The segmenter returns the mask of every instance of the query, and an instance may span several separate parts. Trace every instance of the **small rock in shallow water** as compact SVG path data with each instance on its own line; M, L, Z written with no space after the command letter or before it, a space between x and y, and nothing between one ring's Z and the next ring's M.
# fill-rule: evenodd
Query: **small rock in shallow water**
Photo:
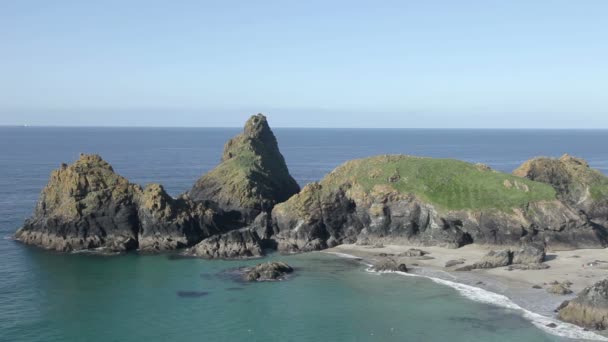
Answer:
M177 294L179 297L190 298L196 298L208 295L209 293L205 291L178 291Z
M249 281L273 281L285 279L286 275L293 272L293 268L285 263L281 262L269 262L265 263L259 264L252 268L247 270L243 276L244 280Z
M533 285L532 288L537 289L542 289L542 286L538 285Z
M558 326L554 323L550 323L546 325L547 327L551 328L555 328Z
M398 263L397 261L393 259L387 258L388 259L384 259L377 262L372 267L373 271L383 272L387 271L394 272L408 272L406 265L402 263Z

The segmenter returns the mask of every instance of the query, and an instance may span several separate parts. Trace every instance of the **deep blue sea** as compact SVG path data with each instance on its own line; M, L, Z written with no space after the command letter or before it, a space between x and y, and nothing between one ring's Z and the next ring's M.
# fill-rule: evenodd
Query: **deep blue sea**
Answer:
M284 260L296 267L298 274L288 281L247 285L234 281L228 270L257 261L210 261L194 259L172 260L165 255L149 256L131 254L113 257L83 254L59 254L25 246L10 240L10 236L32 212L39 193L46 183L50 172L63 162L72 163L80 153L98 153L111 164L118 173L137 183L160 182L173 196L186 191L198 177L218 163L224 143L241 129L167 128L72 128L0 127L0 288L0 341L149 341L431 341L559 341L568 340L537 328L519 310L471 300L460 291L425 278L374 274L365 271L365 266L353 261L322 253L286 256L274 255L268 258ZM608 174L608 130L470 130L370 129L279 129L274 130L291 172L301 185L317 180L346 160L381 154L395 153L460 159L485 163L501 171L509 172L533 156L559 156L566 153L585 158L594 167Z

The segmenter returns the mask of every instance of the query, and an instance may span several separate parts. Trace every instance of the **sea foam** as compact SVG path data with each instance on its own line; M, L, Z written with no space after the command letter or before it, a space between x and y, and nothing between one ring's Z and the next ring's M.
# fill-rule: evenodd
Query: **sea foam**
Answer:
M544 316L521 307L506 296L477 287L439 278L396 271L374 271L369 264L365 263L367 267L366 271L372 273L391 273L405 276L426 278L436 283L453 288L461 295L471 300L501 307L517 312L523 317L527 319L538 328L550 334L562 337L573 339L599 341L608 341L607 337L601 335L591 331L587 331L578 326L560 321L554 318ZM344 253L327 252L331 254L341 257L353 259L359 259L358 257ZM547 327L551 323L556 324L555 328Z

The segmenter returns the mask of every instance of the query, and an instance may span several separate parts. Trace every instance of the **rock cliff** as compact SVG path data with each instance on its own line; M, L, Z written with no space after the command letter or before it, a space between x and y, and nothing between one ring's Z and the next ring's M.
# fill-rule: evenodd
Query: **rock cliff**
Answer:
M136 194L140 192L139 187L130 183L124 178L116 174L110 165L97 155L83 155L72 165L61 164L61 168L52 172L49 182L40 195L33 217L25 222L24 226L16 232L15 237L23 242L61 251L106 247L113 250L130 250L138 247L138 235L139 225L135 200Z
M456 248L471 243L502 245L515 245L532 242L542 244L554 249L599 248L605 245L604 232L576 210L558 200L555 190L550 185L520 178L456 160L424 158L400 155L387 155L347 162L333 171L320 182L307 185L299 194L276 206L272 212L274 238L282 251L305 251L322 249L344 243L374 244L379 243L434 245Z
M195 203L186 198L172 199L160 185L152 184L143 189L114 172L113 168L99 156L82 154L73 165L62 164L60 169L53 171L48 184L42 191L33 216L15 234L15 238L26 243L60 251L101 248L113 251L124 251L138 249L148 251L170 250L193 245L204 238L220 231L218 213L201 203Z

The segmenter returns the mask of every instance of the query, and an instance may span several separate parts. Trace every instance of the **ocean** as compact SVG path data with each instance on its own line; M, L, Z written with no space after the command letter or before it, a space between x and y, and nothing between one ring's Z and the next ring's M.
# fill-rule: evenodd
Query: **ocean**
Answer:
M509 304L505 298L422 277L370 273L360 262L320 252L288 256L272 255L266 259L284 260L296 268L296 275L283 282L246 284L239 282L230 271L260 260L230 261L171 258L167 255L139 255L103 256L84 253L60 254L22 245L9 238L32 212L40 192L53 169L76 160L79 153L99 153L120 174L139 184L159 182L174 196L186 191L198 177L219 162L224 142L240 132L238 128L74 128L0 127L0 316L0 341L183 341L570 341L567 331L558 333L539 328L531 315ZM500 171L510 172L524 161L535 156L559 156L566 153L584 158L593 166L608 175L608 130L445 130L423 129L298 129L276 128L275 133L292 174L301 185L318 180L344 161L373 155L394 153L451 158L484 163Z

